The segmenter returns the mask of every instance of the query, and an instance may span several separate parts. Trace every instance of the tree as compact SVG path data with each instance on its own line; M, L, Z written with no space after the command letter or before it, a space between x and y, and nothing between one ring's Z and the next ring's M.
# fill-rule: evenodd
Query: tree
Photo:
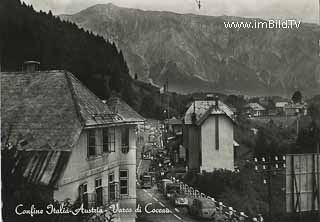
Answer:
M296 145L299 147L299 151L298 149L297 152L308 153L312 153L316 152L318 142L319 144L320 142L320 128L317 123L316 121L312 121L310 125L306 128L301 130L296 141Z
M270 150L270 144L269 144L267 139L266 132L265 133L264 129L260 128L258 131L256 142L255 151L255 155L259 157L261 156L265 156L265 155L269 154Z
M302 95L300 91L296 91L293 95L291 99L294 103L301 103L302 101Z
M308 109L308 112L312 119L315 120L320 120L320 103L319 105L315 103L314 103L310 104L310 105Z

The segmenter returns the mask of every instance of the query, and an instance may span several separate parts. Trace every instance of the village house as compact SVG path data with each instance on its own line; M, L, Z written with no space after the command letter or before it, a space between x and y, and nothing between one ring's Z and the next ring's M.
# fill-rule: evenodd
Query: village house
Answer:
M62 201L69 198L73 201L79 200L86 207L102 207L116 202L121 208L130 208L135 209L136 205L136 129L138 124L143 124L143 118L119 98L113 97L108 100L106 105L69 72L65 71L38 71L26 69L28 71L18 72L5 72L1 74L1 113L2 117L1 128L1 138L8 136L9 142L18 144L20 153L25 154L27 164L23 166L23 176L32 184L51 187L53 191L52 199ZM135 221L136 214L120 214L119 221Z
M189 170L211 172L217 169L225 169L233 171L234 169L234 145L237 144L234 140L234 124L235 124L232 111L222 102L208 96L207 100L197 100L193 102L185 113L183 133L183 145L187 151L187 164Z
M164 121L164 125L165 124L168 131L173 135L174 135L178 134L182 132L182 126L183 124L181 119L177 119L176 117L172 117L171 119L167 119Z
M266 114L266 110L263 106L258 103L249 103L246 105L247 111L247 113L252 116L254 117L258 117L262 116Z
M286 105L287 107L288 103L289 102L282 101L281 102L277 102L275 103L275 107L278 113L280 114L284 114L285 108Z
M300 115L307 115L307 108L308 110L307 104L303 102L301 103L292 103L294 102L290 103L286 105L285 104L284 111L285 115L290 116L299 114Z

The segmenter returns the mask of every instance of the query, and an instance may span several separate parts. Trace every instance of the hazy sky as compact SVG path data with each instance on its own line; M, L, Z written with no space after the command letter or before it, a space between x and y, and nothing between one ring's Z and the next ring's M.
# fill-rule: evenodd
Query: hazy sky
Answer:
M288 18L293 18L305 21L306 22L317 22L319 19L319 0L201 0L202 6L201 10L198 10L195 0L22 0L29 4L31 3L36 10L51 10L55 14L73 14L93 5L98 4L111 2L119 6L149 10L159 10L172 11L180 13L188 13L212 15L225 15L251 17L272 18Z

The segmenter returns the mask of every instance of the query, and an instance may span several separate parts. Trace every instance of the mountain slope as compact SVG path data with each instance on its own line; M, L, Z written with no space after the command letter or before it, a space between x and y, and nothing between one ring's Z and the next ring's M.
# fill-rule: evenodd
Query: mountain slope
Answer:
M189 14L184 15L167 12L146 11L118 7L112 4L106 5L96 5L73 15L63 15L62 18L74 22L80 26L103 36L107 39L116 43L118 47L122 49L132 76L136 72L140 79L147 81L150 77L153 82L160 85L164 83L165 79L169 78L169 89L183 92L211 90L225 92L238 92L250 94L290 94L295 89L300 89L306 94L312 94L320 90L320 59L317 55L317 43L320 36L320 29L317 25L303 24L297 29L227 29L223 26L225 21L237 20L254 22L253 19L222 17L201 16Z

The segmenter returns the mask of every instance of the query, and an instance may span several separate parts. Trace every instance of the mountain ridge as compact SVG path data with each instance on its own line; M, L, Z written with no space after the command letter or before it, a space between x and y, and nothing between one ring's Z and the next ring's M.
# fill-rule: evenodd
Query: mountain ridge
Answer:
M216 16L207 16L191 14L181 14L172 12L148 11L119 7L113 4L98 4L73 15L60 15L62 19L74 22L81 27L96 33L113 42L123 51L132 76L137 73L140 79L148 82L150 78L156 85L162 85L168 77L172 90L184 93L199 91L207 91L228 92L248 94L290 94L295 88L312 95L320 89L320 69L319 60L316 56L317 52L317 39L320 34L320 27L309 23L303 23L298 30L268 30L262 29L250 30L225 29L224 22L237 20L252 21L256 20L263 21L262 19Z

